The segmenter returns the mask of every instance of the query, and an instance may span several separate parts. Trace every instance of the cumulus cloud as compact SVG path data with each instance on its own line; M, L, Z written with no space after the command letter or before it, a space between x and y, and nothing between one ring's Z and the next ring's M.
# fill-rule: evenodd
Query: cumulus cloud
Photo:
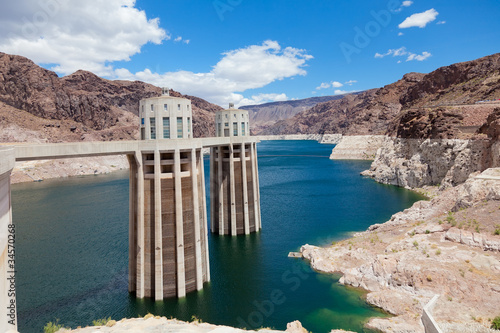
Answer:
M307 75L304 67L307 61L313 57L303 50L290 47L283 48L275 41L266 41L259 45L253 45L223 53L222 58L213 68L210 72L196 73L189 71L181 71L162 73L154 73L148 69L136 73L132 73L126 69L118 69L114 72L117 79L140 80L159 86L167 86L184 93L201 97L223 106L231 103L240 104L245 98L240 93L250 89L261 88L275 81L300 75Z
M394 49L389 49L386 53L382 54L378 53L375 54L375 58L383 58L390 55L395 56L393 57L399 56L403 56L407 54L408 54L406 47L400 47L402 48Z
M334 94L337 95L341 95L349 93L349 91L337 89L337 90L334 91Z
M343 86L343 84L337 81L331 81L333 82L325 83L321 83L321 85L317 87L316 86L316 90L327 89L332 87L333 88L338 88Z
M429 23L435 20L437 16L439 13L433 8L423 12L414 14L406 18L399 26L400 29L415 27L423 28Z
M51 69L63 74L69 74L79 69L85 69L102 76L110 75L113 70L109 63L115 61L128 61L131 56L140 52L141 47L149 42L159 44L171 37L160 25L159 18L148 19L145 12L135 8L135 0L88 0L84 1L72 0L23 0L23 5L2 5L0 32L0 48L3 52L21 55L29 58L37 63L48 64L57 64Z
M272 93L270 94L262 94L254 95L250 98L244 98L236 104L236 107L238 107L246 105L253 105L279 101L285 101L289 99L285 93L278 94Z
M413 3L413 1L411 1L407 0L402 2L400 7L399 8L394 10L396 12L401 12L404 8L405 7L410 7Z
M444 24L447 22L443 20L444 21L440 21L435 24L439 24L438 25Z
M329 83L321 83L321 85L317 87L316 86L316 90L326 89L331 87L331 84Z
M430 57L432 55L428 52L426 52L424 51L421 55L410 53L406 61L413 61L411 60L423 61Z
M376 53L374 57L377 58L383 58L387 56L398 57L403 57L403 56L407 57L405 61L411 61L415 60L419 61L423 61L430 57L432 53L425 51L421 54L416 54L412 52L407 51L406 47L400 47L402 48L394 49L389 49L386 53L380 54L382 53ZM402 61L398 61L399 64Z
M399 31L398 36L403 36L405 34L401 32L400 33Z
M357 80L350 80L346 82L345 83L345 84L351 86L356 83L357 83Z

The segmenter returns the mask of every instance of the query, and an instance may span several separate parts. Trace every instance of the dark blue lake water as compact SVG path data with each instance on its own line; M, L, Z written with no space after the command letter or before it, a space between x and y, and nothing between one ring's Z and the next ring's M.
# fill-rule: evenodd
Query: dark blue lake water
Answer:
M364 230L370 225L388 220L392 214L408 207L421 197L410 191L377 183L358 174L369 167L370 161L334 161L327 159L333 146L309 141L269 141L258 144L262 219L263 229L257 234L236 237L209 235L211 280L202 291L188 294L183 300L172 299L161 302L134 299L127 291L128 241L128 173L19 184L13 186L13 219L16 224L17 276L19 331L24 333L41 332L47 322L59 319L61 323L72 327L89 325L93 320L110 316L114 319L143 316L148 313L187 320L195 316L205 322L250 328L269 327L285 330L287 321L300 320L308 330L321 333L337 328L362 332L363 323L370 317L385 315L364 303L362 292L339 285L335 276L313 273L305 262L287 257L288 252L298 250L304 243L324 245L348 236L349 232ZM208 195L208 160L205 164Z

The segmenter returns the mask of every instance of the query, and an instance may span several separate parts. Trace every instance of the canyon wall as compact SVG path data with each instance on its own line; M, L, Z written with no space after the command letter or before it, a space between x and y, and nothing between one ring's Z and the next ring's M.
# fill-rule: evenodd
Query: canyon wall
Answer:
M489 140L429 139L407 139L386 137L382 146L378 151L370 169L361 174L372 177L379 182L409 188L418 188L427 185L437 185L443 188L455 186L464 182L471 173L484 170L490 167L496 167L500 165L499 152L500 146L499 142L493 143Z

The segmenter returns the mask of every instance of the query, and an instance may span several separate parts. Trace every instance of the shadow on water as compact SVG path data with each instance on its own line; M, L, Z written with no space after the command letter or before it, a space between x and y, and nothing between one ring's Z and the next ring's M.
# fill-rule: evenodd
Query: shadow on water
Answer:
M17 278L19 329L22 333L40 332L45 323L57 319L67 326L89 325L93 320L110 316L115 319L143 316L147 313L186 320L195 316L206 322L249 328L270 327L285 329L287 321L300 320L308 330L321 333L340 328L361 332L363 324L369 317L386 315L364 303L362 292L338 285L338 276L319 274L311 270L306 262L286 257L289 251L295 251L305 243L323 245L347 236L350 232L364 230L370 225L388 220L392 214L409 206L421 197L403 189L379 184L359 176L359 172L368 168L371 163L364 161L333 161L328 159L332 146L308 141L271 141L258 144L261 193L262 231L251 235L234 237L209 234L211 280L201 291L190 293L184 299L170 299L158 302L149 299L139 300L128 292L128 177L126 173L103 176L48 181L13 186L13 217L16 224ZM208 161L205 160L207 191L209 195Z

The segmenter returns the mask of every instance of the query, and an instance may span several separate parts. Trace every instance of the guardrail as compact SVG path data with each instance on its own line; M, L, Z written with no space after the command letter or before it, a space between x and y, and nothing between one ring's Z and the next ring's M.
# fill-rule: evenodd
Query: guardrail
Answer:
M425 332L426 333L443 333L434 319L432 315L432 310L436 302L440 295L436 295L424 306L422 315L421 320L424 326Z

